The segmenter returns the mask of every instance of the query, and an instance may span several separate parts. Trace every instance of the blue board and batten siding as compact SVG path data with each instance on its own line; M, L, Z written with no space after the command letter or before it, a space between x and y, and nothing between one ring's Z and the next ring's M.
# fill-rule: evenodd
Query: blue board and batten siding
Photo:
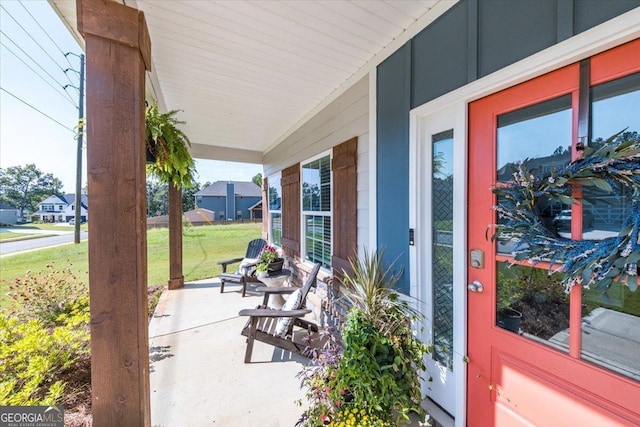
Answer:
M640 6L640 0L490 0L462 0L394 53L377 67L377 246L385 249L385 258L389 261L397 258L396 265L404 269L404 274L398 285L399 290L409 294L409 113L411 109L523 59L632 9Z
M227 209L227 198L220 196L201 196L197 204L199 208L210 210L215 212L215 220L238 219L250 219L251 215L249 208L253 207L255 204L261 201L261 197L244 197L236 196L234 202L234 206L231 211ZM241 211L242 214L242 218L237 218L237 211Z

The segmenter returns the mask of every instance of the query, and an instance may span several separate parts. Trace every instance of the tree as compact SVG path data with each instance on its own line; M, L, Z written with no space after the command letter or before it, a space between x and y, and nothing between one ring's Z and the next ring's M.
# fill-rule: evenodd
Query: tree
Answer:
M168 184L160 182L156 180L147 180L147 205L148 209L147 213L148 217L151 217L168 214Z
M259 173L252 177L252 182L259 186L260 187L262 187L262 175L263 174Z
M193 186L189 188L183 187L182 192L182 204L183 212L186 212L195 209L195 193L201 190L201 185L196 181Z
M61 193L63 184L59 179L54 177L51 173L45 173L37 168L35 164L28 164L24 166L14 166L4 169L0 168L0 200L4 201L20 210L20 214L24 217L25 211L34 212L36 211L40 202L48 196Z
M168 184L154 179L154 180L147 180L147 197L148 217L168 214ZM203 187L195 180L192 187L182 187L182 208L183 212L195 209L195 193Z

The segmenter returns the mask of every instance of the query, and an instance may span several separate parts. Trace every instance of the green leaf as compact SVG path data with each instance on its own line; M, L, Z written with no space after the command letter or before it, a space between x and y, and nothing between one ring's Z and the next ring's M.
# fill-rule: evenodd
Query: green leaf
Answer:
M602 179L592 179L584 182L585 184L589 182L593 185L597 187L597 188L609 193L613 191L613 189L611 185L606 181Z
M620 230L620 231L618 235L621 236L628 236L632 229L632 226L627 226Z
M607 272L606 277L610 278L614 278L618 276L620 274L621 270L618 268L612 268Z
M595 289L601 290L604 289L608 288L611 284L612 283L612 279L607 277L601 280L596 284Z
M572 197L560 194L559 193L556 197L559 201L565 204L569 205L573 204L575 200Z
M631 264L640 261L640 251L633 251L627 258L627 263Z
M627 281L627 285L630 290L630 291L635 292L638 287L638 276L636 275L629 275Z
M617 259L616 259L614 263L614 266L617 268L622 269L627 263L628 262L626 258L621 257Z

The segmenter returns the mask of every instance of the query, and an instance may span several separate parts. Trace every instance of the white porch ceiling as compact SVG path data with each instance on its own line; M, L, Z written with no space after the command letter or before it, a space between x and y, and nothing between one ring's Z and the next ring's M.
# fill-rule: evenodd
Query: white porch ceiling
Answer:
M194 145L194 157L262 163L262 155L284 138L311 115L318 111L368 72L403 43L454 4L458 0L301 0L285 1L263 0L254 1L234 0L213 1L197 0L121 0L124 4L144 11L151 39L153 63L148 85L162 108L185 110L178 116L187 122L184 129ZM57 12L77 36L75 0L50 0Z

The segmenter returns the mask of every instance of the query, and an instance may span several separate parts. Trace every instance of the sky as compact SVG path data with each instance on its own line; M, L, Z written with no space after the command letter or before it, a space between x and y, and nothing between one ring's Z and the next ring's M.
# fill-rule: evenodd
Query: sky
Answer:
M46 0L0 0L0 168L35 163L39 169L62 180L64 193L75 193L77 142L74 129L78 124L79 78L79 69L81 49ZM223 180L248 181L258 173L262 173L262 165L196 159L197 180L201 183ZM83 170L82 187L86 186L86 145L91 143L85 139L83 150Z

